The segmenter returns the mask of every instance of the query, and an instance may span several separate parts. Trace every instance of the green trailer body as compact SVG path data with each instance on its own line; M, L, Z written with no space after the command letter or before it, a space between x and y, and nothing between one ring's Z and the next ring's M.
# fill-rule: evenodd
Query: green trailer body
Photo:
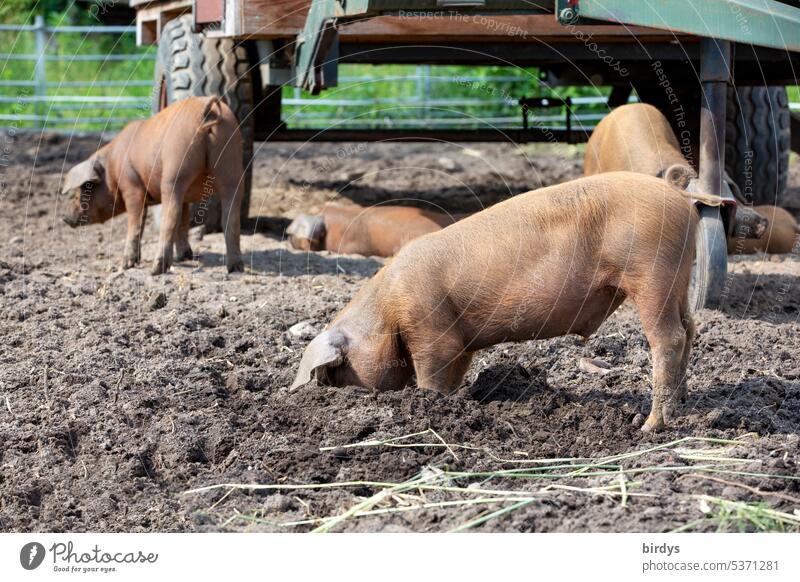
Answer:
M800 8L776 1L738 0L705 0L701 3L684 0L661 0L657 2L633 2L629 0L464 0L315 0L312 4L303 29L296 39L296 62L295 83L315 94L325 87L323 65L330 61L338 41L338 29L356 21L379 16L401 16L406 13L458 13L484 15L498 15L552 14L559 23L566 26L588 21L602 21L627 26L643 26L668 32L717 39L792 52L800 51Z

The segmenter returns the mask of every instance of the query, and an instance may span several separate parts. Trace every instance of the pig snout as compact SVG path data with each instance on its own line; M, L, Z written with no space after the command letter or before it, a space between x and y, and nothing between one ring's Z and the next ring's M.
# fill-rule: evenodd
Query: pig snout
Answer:
M72 228L76 228L89 223L90 201L73 201L69 208L62 217L63 222L70 226Z
M63 222L70 226L72 228L76 228L81 226L87 224L90 206L90 202L87 200L79 200L72 200L62 217Z
M62 219L64 223L68 224L71 228L75 228L81 225L81 221L72 216L64 216Z
M769 220L763 217L759 217L756 224L753 228L755 238L762 238L766 234L769 224Z
M324 250L326 230L325 221L323 215L312 215L300 214L294 219L286 230L291 246L296 249L306 251L311 251Z
M760 239L766 232L770 221L751 208L739 206L736 213L734 231L739 237L749 239Z

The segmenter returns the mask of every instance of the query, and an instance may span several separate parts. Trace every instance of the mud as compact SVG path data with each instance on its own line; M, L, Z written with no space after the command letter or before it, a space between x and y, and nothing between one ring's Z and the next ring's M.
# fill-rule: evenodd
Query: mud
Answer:
M384 394L309 385L291 394L287 389L309 335L324 325L383 262L374 258L293 252L280 238L291 216L334 199L368 204L389 200L456 211L477 210L513 194L580 175L580 152L567 148L535 148L522 155L510 146L421 144L263 145L256 155L254 199L243 242L247 273L229 276L222 267L223 237L214 234L194 243L200 262L179 264L166 276L152 278L146 265L120 273L125 218L73 231L59 220L67 202L58 195L60 173L98 147L102 136L17 135L10 141L9 163L0 167L0 475L0 531L306 531L320 524L312 519L339 515L381 490L372 484L325 489L292 489L287 486L359 481L400 483L421 475L440 488L402 490L369 504L373 514L342 520L335 531L447 531L512 504L508 501L441 507L442 502L470 498L470 494L441 488L525 491L534 501L473 527L485 531L669 531L697 521L691 530L755 529L749 520L724 519L695 496L704 494L790 513L800 507L798 425L800 421L800 256L735 258L723 310L697 313L698 335L690 365L689 398L668 430L648 436L638 430L649 405L649 351L634 310L626 303L586 344L573 337L497 346L478 355L457 395L437 400L413 388ZM486 472L542 465L531 460L571 458L573 464L656 447L684 437L739 439L737 444L686 443L608 463L630 470L622 496L617 469L566 478L486 476ZM578 370L580 357L599 357L614 366L609 375L590 375ZM273 485L284 489L186 491L222 483ZM142 256L155 256L157 231L149 219ZM374 442L422 432L395 443L414 446L385 446ZM791 178L796 200L800 179L796 163ZM703 472L706 465L726 472Z

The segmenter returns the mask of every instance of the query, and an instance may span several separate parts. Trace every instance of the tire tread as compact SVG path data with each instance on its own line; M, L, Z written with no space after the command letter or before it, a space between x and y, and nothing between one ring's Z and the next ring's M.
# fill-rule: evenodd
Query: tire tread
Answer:
M782 202L787 185L790 144L790 117L785 87L741 87L729 90L728 111L726 126L726 166L728 173L745 195L751 195L753 204L771 204L778 205ZM750 167L751 176L746 176L747 152L753 152Z

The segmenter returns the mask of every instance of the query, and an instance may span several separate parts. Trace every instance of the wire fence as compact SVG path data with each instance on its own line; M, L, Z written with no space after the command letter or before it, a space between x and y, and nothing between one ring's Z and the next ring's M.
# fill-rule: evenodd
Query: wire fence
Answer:
M334 125L340 128L372 127L381 129L421 127L442 128L463 128L488 127L517 128L522 126L522 111L518 98L542 90L536 77L524 71L513 74L469 75L475 68L422 65L414 66L405 65L408 75L377 75L365 74L341 76L339 87L318 98L304 98L299 89L293 89L290 97L284 96L283 103L289 113L286 117L292 127L318 127L323 124ZM605 95L571 97L571 116L578 126L592 127L604 116L607 100ZM386 84L406 85L400 97L349 97L351 87ZM548 114L540 112L534 116L537 123L548 128L564 129L566 111L561 108Z
M149 93L153 85L152 74L153 50L143 49L122 53L120 40L127 37L129 47L135 38L135 26L47 26L42 16L36 16L33 25L0 25L0 34L4 34L0 57L0 121L22 127L36 127L46 129L60 129L65 126L82 127L92 126L116 128L150 110ZM101 44L87 40L93 35L105 35L108 40ZM113 52L93 53L85 51L98 47L113 49ZM150 78L142 78L141 73L148 70Z
M91 130L116 130L131 120L148 116L152 108L154 47L135 47L135 26L47 26L43 17L37 15L33 25L0 25L0 58L0 124L60 131ZM342 128L465 128L487 127L518 128L522 126L522 112L517 99L530 94L554 93L541 85L535 72L497 67L489 70L459 66L403 65L372 66L364 65L342 65L339 86L318 97L308 96L296 88L285 87L283 97L283 116L289 128L302 129L335 126ZM589 95L571 94L570 114L575 127L592 128L607 113L606 96L598 90L584 89ZM534 112L534 122L540 127L563 129L566 111L562 108ZM792 110L800 110L800 103L791 103ZM97 37L105 37L103 42L93 41Z

